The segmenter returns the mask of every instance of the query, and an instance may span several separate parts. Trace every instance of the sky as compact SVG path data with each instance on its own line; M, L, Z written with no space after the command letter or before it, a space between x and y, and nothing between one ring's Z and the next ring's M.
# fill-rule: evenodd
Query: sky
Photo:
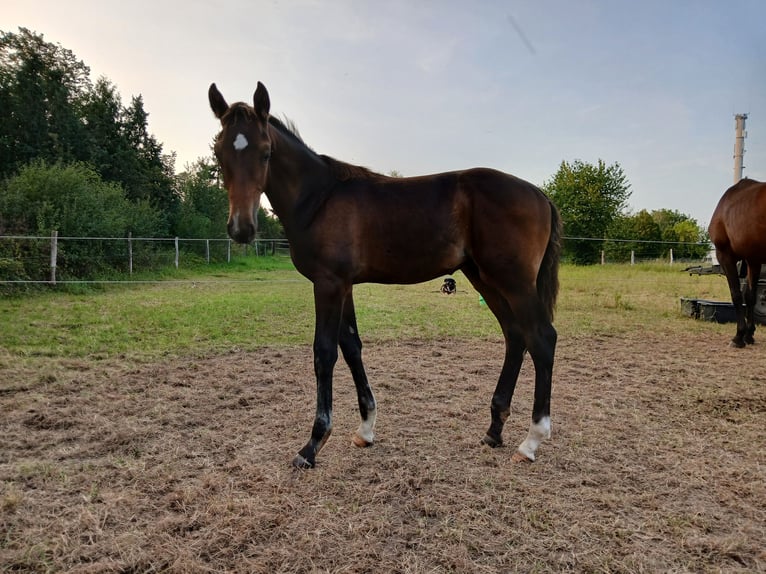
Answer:
M214 81L228 101L251 101L258 80L269 90L272 113L295 123L305 142L318 152L386 174L394 170L406 176L484 166L506 171L541 186L552 178L563 161L619 163L630 185L629 211L674 209L706 226L720 196L733 182L734 114L748 113L744 176L766 181L766 2L760 0L562 0L453 1L409 0L130 0L3 0L0 30L13 33L23 26L70 50L91 69L93 80L103 75L116 86L126 107L133 96L142 95L151 132L168 153L175 151L177 172L211 154L210 145L219 128L207 101L208 86Z

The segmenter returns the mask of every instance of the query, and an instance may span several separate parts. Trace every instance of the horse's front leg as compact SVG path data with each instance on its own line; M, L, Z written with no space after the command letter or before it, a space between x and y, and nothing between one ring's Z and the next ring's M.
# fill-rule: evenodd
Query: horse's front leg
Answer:
M357 393L359 409L362 421L352 440L357 447L367 447L372 445L374 441L374 429L376 418L376 402L367 378L362 359L362 342L359 336L352 293L349 292L343 306L343 312L339 338L340 347L345 361L350 369Z
M315 371L317 386L316 412L310 439L293 460L293 466L300 468L313 468L316 463L316 456L330 436L332 429L332 383L333 371L338 355L338 340L345 290L340 284L315 282L314 291L316 318L314 342L313 346Z

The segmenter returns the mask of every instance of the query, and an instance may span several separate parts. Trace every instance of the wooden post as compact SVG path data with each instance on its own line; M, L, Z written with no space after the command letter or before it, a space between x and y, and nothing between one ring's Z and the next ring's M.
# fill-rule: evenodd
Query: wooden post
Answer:
M674 263L674 257L673 250L671 247L670 252L670 258L669 256L670 261L669 261L671 265Z
M179 239L176 235L175 240L175 267L178 268L179 266Z
M227 263L230 263L231 259L231 239L228 239L227 242Z
M208 265L210 262L210 243L209 239L206 239L206 261Z
M601 250L601 265L604 265L605 263L605 251L603 250Z
M635 265L635 254L634 250L631 250L631 265Z
M132 275L133 271L133 261L132 238L132 232L128 232L128 245L129 267L129 274Z
M53 229L51 237L51 250L50 265L51 277L50 282L52 285L56 285L56 278L57 256L57 251L58 231Z

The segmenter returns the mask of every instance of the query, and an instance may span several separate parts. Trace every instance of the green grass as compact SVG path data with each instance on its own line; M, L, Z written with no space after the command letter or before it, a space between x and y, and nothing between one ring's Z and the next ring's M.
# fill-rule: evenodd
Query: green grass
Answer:
M313 334L314 316L311 284L296 272L286 258L236 258L233 263L167 272L161 282L48 291L0 299L0 348L7 357L112 357L121 355L148 358L255 348L266 345L310 344ZM561 285L556 321L560 336L614 334L639 330L677 330L680 336L687 330L717 330L724 333L732 327L694 321L680 315L680 297L729 300L723 276L689 276L680 266L642 264L581 267L565 265L560 271ZM501 337L492 313L479 303L479 296L460 273L456 274L458 293L452 297L439 294L442 279L412 286L357 285L354 292L359 326L363 341L480 337Z

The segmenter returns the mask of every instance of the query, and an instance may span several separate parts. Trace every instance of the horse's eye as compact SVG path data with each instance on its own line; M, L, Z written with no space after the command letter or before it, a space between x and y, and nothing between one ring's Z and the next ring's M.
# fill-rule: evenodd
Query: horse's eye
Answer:
M271 152L270 150L268 151L263 152L262 157L262 161L263 163L267 163L269 160L271 156Z

